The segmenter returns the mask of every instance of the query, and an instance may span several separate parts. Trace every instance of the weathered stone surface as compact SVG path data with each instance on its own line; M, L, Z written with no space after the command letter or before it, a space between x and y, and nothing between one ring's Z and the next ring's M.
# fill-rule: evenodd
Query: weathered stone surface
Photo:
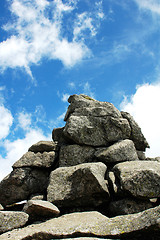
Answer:
M4 210L3 206L0 204L0 211Z
M146 160L146 157L144 152L142 151L137 151L137 153L139 160Z
M45 152L58 151L58 148L57 143L56 143L52 141L41 141L37 142L38 143L32 145L32 146L27 150L35 153L39 152L41 153Z
M127 120L122 118L104 117L103 118L99 117L85 116L75 116L71 115L68 119L65 126L64 131L64 135L69 139L70 139L75 142L75 143L93 146L108 146L109 143L117 141L131 137L130 136L131 130L129 124Z
M72 166L79 164L90 162L93 162L93 160L95 149L93 147L87 146L82 146L78 145L74 144L76 145L69 145L63 146L60 148L59 159L59 167Z
M29 200L25 205L23 209L23 211L27 213L27 215L28 213L31 220L39 220L45 218L52 218L59 215L60 213L59 209L54 205L51 203L47 201L41 200Z
M153 207L150 201L146 201L135 199L137 200L129 198L125 198L125 199L118 200L116 201L112 201L109 205L109 210L112 215L112 216L123 215L137 213Z
M120 182L123 189L131 194L136 197L151 198L153 198L160 197L160 163L152 161L136 161L132 162L128 162L120 163L114 166L113 170L118 178L120 179Z
M97 117L102 117L109 116L122 118L120 111L111 103L107 102L101 102L93 99L86 95L82 94L78 95L73 95L69 97L68 101L70 104L69 106L66 114L64 119L66 122L71 113L77 116L87 116L91 115Z
M0 234L2 234L3 233L11 230L17 228L24 226L28 220L29 215L25 213L21 212L5 211L0 211ZM0 238L1 240L1 235Z
M111 195L117 198L122 198L122 197L124 198L126 194L124 192L120 183L119 179L115 176L114 172L110 171L109 171L107 175L108 175L107 177L109 188Z
M105 163L117 162L132 161L139 160L138 157L133 141L127 139L118 142L112 145L107 148L99 148L95 153L95 157L100 161L107 162Z
M105 180L105 175L107 167L102 163L87 163L83 164L80 164L76 166L70 167L62 167L55 170L51 172L49 185L47 191L48 192L47 196L47 200L54 203L57 207L70 207L97 206L104 202L108 200L109 195L107 186Z
M141 151L145 151L146 148L149 148L149 145L142 132L141 129L133 118L129 113L125 112L121 112L122 116L127 119L130 125L131 129L131 135L130 139L133 140L134 143L137 150Z
M0 236L0 240L14 239L18 240L29 239L47 239L56 238L77 237L75 236L84 237L94 237L131 239L134 235L134 239L138 239L138 236L141 235L141 239L149 239L149 235L153 238L156 234L160 232L160 218L159 220L160 212L160 206L158 207L149 209L145 211L139 213L128 215L119 216L112 218L108 218L98 212L89 212L75 213L64 215L58 218L55 218L39 224L34 224L24 228L16 230L12 230L11 232L5 233ZM146 232L148 238L144 238ZM158 237L154 240L159 239Z
M56 141L59 146L64 145L62 144L67 144L72 143L72 141L65 138L67 137L64 136L64 132L62 131L64 131L64 127L60 127L62 128L54 128L52 132L52 137L53 141Z
M56 159L56 155L54 151L50 152L44 152L42 153L38 152L39 153L29 152L25 153L18 161L14 163L12 167L14 168L27 167L33 167L44 168L48 168L53 166Z
M29 200L45 200L45 196L43 195L41 195L37 193L38 194L32 194L29 198Z
M43 170L39 169L25 168L16 168L5 178L1 181L0 186L0 203L4 206L15 203L20 201L25 200L32 194L39 192L39 193L43 193L46 188L47 188L48 182L49 173L43 169Z

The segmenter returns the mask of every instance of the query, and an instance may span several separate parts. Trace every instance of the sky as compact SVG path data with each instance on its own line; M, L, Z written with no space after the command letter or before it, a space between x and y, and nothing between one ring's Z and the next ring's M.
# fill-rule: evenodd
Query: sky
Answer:
M100 101L112 102L118 109L129 112L137 122L150 145L150 149L146 150L146 156L151 157L160 156L160 0L48 0L0 0L0 180L11 172L13 163L19 159L28 149L31 145L41 140L51 140L52 129L66 125L63 120L68 104L67 100L70 95L84 93Z

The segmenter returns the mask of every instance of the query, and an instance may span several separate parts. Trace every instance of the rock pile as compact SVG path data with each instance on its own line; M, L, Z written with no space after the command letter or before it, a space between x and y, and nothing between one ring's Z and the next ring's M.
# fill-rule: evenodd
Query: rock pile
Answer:
M160 239L160 208L159 204L160 194L160 158L150 159L145 157L145 149L149 146L138 125L130 114L125 112L121 112L110 103L97 101L83 94L70 96L68 100L70 104L65 117L66 125L62 128L54 129L52 133L53 141L41 141L31 146L26 154L23 155L13 166L13 170L0 184L0 240L13 239L11 240L33 239L94 239L125 239L129 240L140 239L150 239L155 240ZM25 202L19 202L25 200Z

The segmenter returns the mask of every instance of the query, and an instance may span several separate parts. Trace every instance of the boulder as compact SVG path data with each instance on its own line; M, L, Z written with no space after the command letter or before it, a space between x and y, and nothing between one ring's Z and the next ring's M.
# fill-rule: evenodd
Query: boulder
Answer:
M93 160L95 149L93 147L87 146L82 146L74 144L75 145L67 145L63 146L60 148L59 159L59 167L72 166L79 164L90 162L93 162Z
M110 213L112 216L123 215L136 213L141 212L145 210L153 207L152 203L149 201L145 201L137 199L125 198L123 199L117 200L110 203L108 208Z
M18 161L14 163L12 167L15 168L30 167L45 168L49 168L53 166L55 164L56 160L56 156L57 156L54 151L50 151L52 152L42 152L44 153L37 152L39 153L29 152L25 153Z
M101 117L83 116L75 116L71 115L68 119L66 123L65 127L63 131L65 136L75 142L81 145L98 146L107 146L111 143L124 139L129 138L130 136L131 130L129 124L127 120L122 118L114 118L109 116L105 117Z
M106 163L119 162L130 161L134 161L139 160L138 157L133 141L127 139L118 142L106 148L99 148L95 153L95 157L100 161L102 161Z
M89 212L75 213L67 214L57 218L52 219L42 223L36 224L31 225L17 230L13 230L10 232L2 234L0 238L1 240L12 239L20 240L27 239L55 239L71 237L98 237L107 238L134 239L146 239L158 240L160 231L160 218L159 220L160 212L160 206L152 208L139 213L127 215L119 216L113 218L109 218L105 216L98 212Z
M27 213L29 216L30 220L34 221L37 220L48 218L52 218L58 216L60 213L59 209L54 205L51 203L47 201L41 200L29 200L25 205L23 209L23 211Z
M64 144L70 144L68 143L72 144L74 142L68 139L66 139L65 135L64 137L64 133L63 130L64 132L64 127L60 127L62 128L54 128L52 132L52 137L53 141L56 141L58 145L59 146L60 146Z
M91 115L97 117L103 117L107 116L118 117L122 117L120 112L112 103L106 102L102 102L95 100L92 98L86 95L82 94L78 95L71 95L68 100L68 101L70 104L66 113L64 120L67 121L67 120L71 114L73 114L77 116L89 116Z
M28 199L28 198L31 194L38 193L36 192L42 193L46 190L48 183L48 179L49 175L48 171L44 170L45 169L27 168L15 168L9 175L0 182L0 203L4 206L8 205L24 200Z
M4 210L3 206L0 204L0 211Z
M136 197L145 198L155 198L160 197L160 164L159 162L151 161L135 161L133 162L127 162L116 164L113 169L114 172L119 179L122 187L124 191L126 191L132 195Z
M83 163L85 164L80 164L76 166L66 167L61 167L51 172L50 179L47 191L47 199L49 202L53 202L56 206L61 207L74 207L93 206L97 206L103 203L108 201L109 194L105 179L105 175L107 168L104 163Z
M141 128L139 126L130 114L126 112L121 112L121 113L123 117L123 118L127 119L130 125L131 129L131 134L130 139L133 140L134 143L137 150L141 151L145 151L146 148L149 148L149 145L141 130Z
M38 143L32 145L28 150L29 151L36 153L41 152L39 153L47 152L58 151L58 148L57 143L56 143L52 141L41 141L37 142Z
M141 151L137 151L137 153L139 160L146 160L145 152Z
M4 233L5 232L9 231L13 229L18 228L23 226L27 223L29 215L25 213L16 211L0 211L0 234ZM1 235L0 238L1 240Z

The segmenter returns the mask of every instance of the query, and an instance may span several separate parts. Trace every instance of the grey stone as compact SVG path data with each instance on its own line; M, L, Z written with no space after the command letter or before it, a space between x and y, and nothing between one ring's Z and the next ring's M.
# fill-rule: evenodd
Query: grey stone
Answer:
M134 239L138 239L139 235L142 237L139 239L152 239L155 235L159 236L160 226L160 206L157 207L149 209L139 213L127 215L119 216L113 218L109 218L103 215L98 212L87 212L67 214L57 218L51 219L45 222L28 226L21 229L15 230L10 231L12 232L5 233L0 236L0 240L14 239L18 240L29 239L45 239L58 238L76 237L77 235L80 237L98 237L107 238ZM146 238L143 236L147 236Z
M39 153L29 152L25 153L18 161L14 163L12 167L14 168L29 167L46 168L52 167L54 164L56 159L56 155L54 151L50 152L42 152L44 153L37 152Z
M110 203L108 208L112 216L123 215L137 213L153 207L153 206L150 201L145 201L137 199L125 198L126 199L122 199L114 201L113 201Z
M122 116L127 119L130 125L131 129L131 135L130 139L133 140L134 143L137 150L141 151L145 151L146 148L149 148L149 145L141 130L141 128L139 126L130 114L126 112L121 112Z
M63 146L60 148L59 159L59 166L62 167L69 166L73 166L79 164L90 162L93 162L93 160L95 149L93 147L87 146L82 146L78 145L74 144L76 145L69 145Z
M0 211L4 210L3 206L0 204Z
M87 116L91 115L97 117L102 117L109 116L122 118L120 111L111 103L107 102L102 102L95 100L92 98L86 95L82 94L78 95L73 95L69 97L68 101L70 104L69 106L66 114L64 119L66 122L71 113L77 116Z
M43 195L41 195L37 193L38 194L32 194L29 198L29 200L45 200L45 196Z
M113 197L120 198L124 197L123 198L127 195L123 190L119 180L115 175L114 172L110 171L109 170L107 178L110 192L110 195Z
M60 213L59 209L54 205L51 203L47 201L41 200L29 200L25 205L23 209L23 211L27 213L32 221L39 220L45 218L51 218L58 216Z
M133 161L139 160L138 157L133 141L127 139L118 142L112 145L107 148L99 148L95 153L95 157L98 158L99 161L102 161L106 163L115 162Z
M28 220L29 215L25 213L16 211L0 211L0 234L2 234L3 233L11 230L17 228L24 226ZM0 238L1 240L1 235Z
M98 206L104 202L108 201L109 195L107 186L105 180L105 175L107 168L104 163L83 163L85 164L80 164L76 166L68 167L62 167L52 171L50 176L50 180L47 191L47 199L49 202L53 202L56 206L61 207L73 207L94 206Z
M37 142L38 143L32 145L32 146L27 150L35 153L39 152L41 153L45 152L58 151L58 148L57 143L56 143L52 141L41 141Z
M69 139L70 139L76 143L83 145L81 144L92 146L108 146L110 142L111 143L117 141L131 137L130 136L131 130L129 124L127 120L122 118L105 117L80 116L75 116L71 115L68 119L65 126L64 131L63 131L65 136Z
M137 151L137 153L139 160L146 160L145 152L141 151Z
M46 189L48 184L48 180L49 174L46 170L42 169L28 168L16 168L6 177L1 181L0 186L0 203L4 206L8 205L24 200L28 199L28 197L32 194L39 192L39 193L43 193Z
M121 185L124 191L126 191L133 195L133 196L143 198L155 198L160 197L160 163L153 161L136 161L132 162L127 162L116 164L113 169L116 175L120 180Z
M64 131L63 133L64 127L60 127L62 128L54 128L52 132L52 137L53 141L56 141L59 146L64 145L62 144L67 144L72 143L72 141L67 139L66 138L64 135Z

